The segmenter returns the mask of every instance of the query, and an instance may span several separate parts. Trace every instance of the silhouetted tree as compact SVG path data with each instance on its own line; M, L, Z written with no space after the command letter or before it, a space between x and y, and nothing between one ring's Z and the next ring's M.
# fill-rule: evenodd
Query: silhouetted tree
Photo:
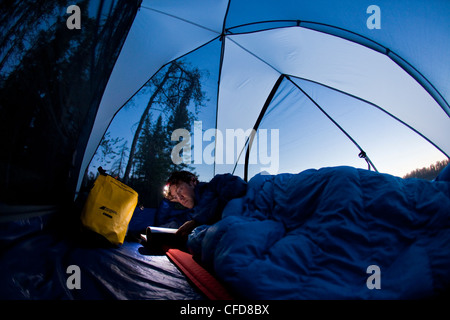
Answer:
M167 152L168 140L162 120L161 114L153 126L148 118L145 120L141 135L138 142L138 150L135 159L135 169L133 173L133 177L130 181L130 185L139 193L140 201L145 207L156 207L162 198L162 187L167 177L167 171L171 161L170 156Z
M148 117L151 110L156 105L162 107L161 111L170 117L168 130L164 130L170 135L175 128L190 128L190 123L195 117L188 111L188 107L192 102L195 111L202 106L205 99L205 95L201 87L201 73L197 68L193 68L180 61L177 61L172 63L161 73L154 76L147 84L152 93L149 99L146 107L140 118L131 146L127 165L123 180L127 184L133 165L134 158L137 148L139 138L145 122ZM180 121L172 117L178 117L182 116L184 120Z
M117 153L117 158L113 163L111 169L111 175L116 176L114 177L119 177L123 176L128 156L129 147L128 149L127 145L128 141L124 141L121 145L118 146Z

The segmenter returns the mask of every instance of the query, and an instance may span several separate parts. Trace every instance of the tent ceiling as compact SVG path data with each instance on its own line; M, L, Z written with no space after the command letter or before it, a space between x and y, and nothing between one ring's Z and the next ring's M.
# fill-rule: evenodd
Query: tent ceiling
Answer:
M301 21L304 25L311 28L322 29L328 33L349 37L353 37L349 33L358 34L357 41L373 47L375 42L401 58L419 71L437 90L447 102L447 111L450 115L448 104L450 93L450 64L446 62L450 46L448 35L450 31L450 20L448 16L450 11L450 2L445 0L424 1L420 0L400 0L396 1L380 0L375 3L347 0L338 1L326 0L311 1L269 0L249 0L245 1L231 1L226 23L227 28L255 22L281 20ZM380 9L381 29L368 29L366 23L369 16L366 9L372 4L376 4Z
M274 82L279 75L285 74L313 81L369 102L373 104L416 129L446 151L450 152L450 143L446 137L450 136L450 120L442 109L421 86L402 69L386 56L360 45L329 35L299 27L292 27L239 35L229 36L225 44L225 55L220 88L219 112L224 109L227 116L219 115L218 128L252 128L256 117ZM244 108L250 111L247 124L242 118L236 119L233 115ZM233 92L233 97L229 97L231 92ZM260 86L254 83L261 82Z

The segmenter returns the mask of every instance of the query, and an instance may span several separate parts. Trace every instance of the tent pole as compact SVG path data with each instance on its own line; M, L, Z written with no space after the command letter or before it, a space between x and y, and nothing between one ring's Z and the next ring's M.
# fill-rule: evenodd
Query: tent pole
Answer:
M262 109L256 121L252 132L247 140L248 147L247 148L245 157L244 176L244 181L248 181L248 166L250 151L254 138L254 137L265 114L273 98L285 76L283 73L277 80L271 91L268 96ZM233 169L233 173L236 168L237 162L239 161L236 161L235 168Z
M223 62L225 51L225 43L227 30L226 29L226 23L229 10L230 6L230 1L228 1L228 3L223 22L222 28L222 32L219 38L221 42L221 49L219 66L219 70L217 86L216 107L216 112L215 127L217 130L218 120L219 104L220 88L220 84L222 73ZM216 161L214 161L213 166L213 176L215 176L216 172ZM216 151L217 144L217 140L215 140L215 149ZM234 169L233 172L234 174Z
M368 164L369 168L368 167L369 171L371 166L377 173L378 171L366 153L354 139L335 121L318 103L301 88L298 84L291 80L289 76L286 76L287 79L306 96L324 115L343 133L344 133L351 142L360 150L359 157L364 159Z

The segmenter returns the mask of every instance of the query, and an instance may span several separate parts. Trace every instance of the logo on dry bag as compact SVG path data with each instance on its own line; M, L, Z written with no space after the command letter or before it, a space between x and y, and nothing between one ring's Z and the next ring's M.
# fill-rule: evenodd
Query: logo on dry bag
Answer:
M104 206L101 206L99 209L103 211L102 214L110 218L112 218L112 215L110 214L114 214L117 215L117 212L115 210L108 208Z

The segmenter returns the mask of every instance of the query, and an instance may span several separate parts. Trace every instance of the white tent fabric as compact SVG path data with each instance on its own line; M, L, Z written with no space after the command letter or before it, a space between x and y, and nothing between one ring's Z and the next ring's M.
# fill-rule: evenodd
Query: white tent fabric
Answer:
M234 1L193 0L189 1L148 1L143 2L128 35L104 93L81 167L81 174L85 171L101 138L115 113L164 65L219 37L223 43L222 64L218 89L217 126L218 130L253 128L273 87L282 74L290 77L290 90L284 85L279 88L290 93L276 103L278 113L296 114L294 106L303 101L310 109L318 110L314 104L330 109L330 101L326 96L333 96L336 106L350 99L354 105L377 109L378 115L386 115L390 120L395 119L414 130L448 156L450 152L450 110L448 104L450 96L450 64L447 57L450 47L448 36L450 32L450 3L444 0L426 1L377 1L381 22L381 29L370 29L366 23L372 12L367 12L368 6L358 1L272 1L268 0ZM379 142L362 137L360 142L357 133L349 128L349 134L372 157L371 145ZM229 166L217 167L217 172L231 171ZM324 121L335 130L340 131L330 121ZM79 175L78 189L84 174ZM300 88L309 92L307 98ZM348 128L344 120L342 127Z
M431 83L448 103L450 92L448 85L450 78L450 65L446 62L450 45L448 39L448 35L450 31L450 21L448 17L450 10L450 2L445 0L434 0L430 1L418 0L401 0L395 1L381 0L374 3L349 0L338 1L322 0L315 1L265 0L251 0L247 1L231 1L226 28L255 22L279 20L299 20L302 26L313 28L326 32L353 39L358 42L385 51L389 49L388 55L397 55L414 67ZM367 29L367 21L370 16L366 11L373 3L380 9L381 29ZM361 37L354 38L355 34Z
M258 113L277 77L272 71L277 70L278 75L285 74L316 82L372 103L412 126L446 150L450 149L450 142L447 138L450 134L449 119L441 108L421 86L389 58L363 46L315 31L297 27L293 27L228 37L228 40L241 48L240 53L233 48L228 52L228 42L225 46L225 55L227 62L223 69L220 90L222 100L219 101L219 110L224 109L228 115L235 115L237 111L245 108L251 112L247 121L253 121L257 117L252 109L256 107ZM219 116L218 129L233 127L240 128L252 127L254 123L243 124L237 119L230 119ZM265 85L255 86L251 81L263 81ZM275 69L268 71L261 61ZM259 61L255 63L248 62L252 58ZM246 88L248 83L257 88ZM235 93L229 98L230 92Z

